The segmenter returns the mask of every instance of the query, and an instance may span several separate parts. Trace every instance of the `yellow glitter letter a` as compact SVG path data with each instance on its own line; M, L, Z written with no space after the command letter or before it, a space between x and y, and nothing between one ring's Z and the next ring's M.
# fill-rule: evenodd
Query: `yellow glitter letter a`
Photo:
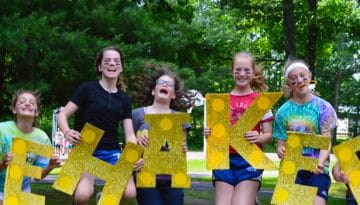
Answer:
M104 180L105 184L103 190L102 195L97 205L117 205L119 204L128 181L131 176L135 162L139 159L143 151L143 149L139 146L131 143L127 144L122 154L120 159L114 166L99 159L95 158L92 154L101 138L104 132L104 131L93 126L87 122L81 132L82 141L74 147L72 151L53 185L54 188L71 195L74 191L83 172L87 172Z
M206 94L206 121L207 125L211 130L211 134L207 140L207 169L229 169L229 144L247 161L256 169L264 169L277 168L265 155L259 147L247 141L244 136L246 132L252 130L255 126L262 118L280 98L284 94L280 92L275 92L273 93L261 93L254 101L236 123L234 126L230 127L230 115L229 94Z
M295 182L298 170L306 170L311 171L315 169L318 163L318 159L306 157L302 156L302 149L305 147L310 147L320 149L328 149L330 138L318 135L298 133L294 132L287 132L288 137L286 142L284 159L281 162L279 172L279 176L277 184L275 188L271 203L272 204L302 205L303 204L313 204L317 192L317 188L309 186L295 184Z
M334 147L333 146L333 150L335 154L339 161L340 166L342 170L349 178L349 185L355 198L357 202L360 202L360 162L359 158L357 154L360 150L360 136L346 142L341 143L341 144Z
M153 114L145 115L145 122L150 125L149 134L149 145L144 152L144 158L145 164L141 171L137 176L137 187L155 187L156 183L156 174L167 174L171 175L171 187L181 187L186 188L190 187L190 178L187 173L186 153L183 151L182 146L184 142L184 136L182 124L188 122L189 118L189 115L185 113L176 113L172 114ZM166 141L169 147L169 151L160 151Z
M29 152L33 154L40 155L50 159L53 153L53 147L39 144L18 138L14 138L12 146L13 158L10 163L7 169L5 185L4 190L4 205L45 205L45 197L39 195L28 193L21 192L23 176L27 176L37 178L35 179L40 179L42 170L40 167L33 166L26 163L26 156Z

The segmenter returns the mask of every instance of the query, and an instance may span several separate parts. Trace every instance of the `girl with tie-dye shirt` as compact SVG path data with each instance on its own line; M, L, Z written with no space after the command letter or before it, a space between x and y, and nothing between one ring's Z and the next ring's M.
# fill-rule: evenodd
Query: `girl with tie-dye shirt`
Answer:
M310 83L312 75L307 65L302 61L297 60L289 63L285 71L286 90L285 91L289 98L289 99L276 113L274 125L273 136L277 141L277 153L280 159L284 158L285 148L285 142L287 138L287 131L291 131L304 133L319 134L325 136L331 137L331 132L336 126L337 116L331 104L319 97L312 94L308 87ZM326 204L328 192L331 182L328 169L329 167L329 157L331 145L330 144L328 150L321 150L309 147L303 149L302 154L304 156L314 158L318 158L318 164L315 171L310 172L303 170L299 170L295 183L305 185L314 186L318 188L317 196L315 197L314 204Z

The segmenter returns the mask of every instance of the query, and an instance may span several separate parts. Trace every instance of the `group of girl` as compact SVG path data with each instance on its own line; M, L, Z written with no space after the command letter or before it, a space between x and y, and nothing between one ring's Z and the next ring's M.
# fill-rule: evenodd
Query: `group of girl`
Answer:
M191 105L187 103L184 87L178 76L165 66L161 68L151 65L146 66L149 70L137 76L139 93L132 98L144 106L132 111L130 98L125 91L126 87L123 80L124 60L123 54L118 48L111 46L100 51L95 60L95 68L100 78L96 81L87 82L80 85L58 116L58 124L66 139L76 146L82 139L79 130L88 122L105 131L93 155L98 158L112 164L116 163L121 154L117 130L120 123L123 128L126 141L136 143L146 148L149 143L149 136L143 135L136 137L134 133L146 133L140 131L149 129L149 125L144 122L144 114L163 114L186 110ZM286 131L292 131L325 135L331 137L331 131L336 127L336 113L330 104L324 100L312 94L308 87L310 83L312 75L305 62L297 60L288 62L285 68L285 92L289 99L277 112L275 117L270 110L253 129L246 132L245 137L249 142L261 145L271 142L273 136L277 141L277 153L280 159L284 158L285 149ZM215 187L215 205L233 205L237 204L252 205L256 203L256 194L261 185L262 170L256 170L238 154L233 148L229 146L230 158L230 170L213 170L213 180ZM1 148L6 146L7 150L1 149L0 178L0 191L3 195L4 178L5 169L11 159L10 149L12 136L19 136L36 141L43 144L51 144L46 134L34 125L35 119L39 113L38 96L29 91L24 91L17 94L13 104L14 121L5 122L0 124L0 138ZM231 125L237 121L259 94L267 89L262 72L256 65L254 57L250 53L242 52L234 56L231 67L231 72L235 85L230 94ZM134 178L130 179L124 193L123 202L137 198L139 205L151 205L184 204L184 194L182 189L171 188L170 177L166 175L159 175L157 179L157 184L155 188L136 188ZM319 150L308 148L303 150L303 155L318 158L318 165L316 171L311 172L303 170L299 171L296 181L300 184L318 187L318 191L314 204L326 204L327 196L331 181L328 173L330 146L328 150ZM74 193L73 204L79 205L87 204L93 194L95 177L85 172L82 176ZM42 165L44 177L52 168L59 166L60 160L55 157L51 158L49 163L41 157L37 157L32 163ZM81 114L80 120L73 129L68 125L68 118L74 114ZM184 136L183 152L187 151L186 137L191 125L183 124ZM134 172L138 172L144 164L143 159L135 163ZM204 128L204 136L210 136L211 128ZM29 185L22 190L30 191ZM275 118L274 131L272 123Z

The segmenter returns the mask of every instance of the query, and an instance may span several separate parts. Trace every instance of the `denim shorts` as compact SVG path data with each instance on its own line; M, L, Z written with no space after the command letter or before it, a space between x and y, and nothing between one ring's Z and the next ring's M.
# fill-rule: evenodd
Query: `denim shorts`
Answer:
M95 150L93 154L93 156L99 159L109 163L113 165L115 165L120 157L121 153L121 151L119 150Z
M329 187L330 189L331 181L330 176L327 174L314 174L308 171L303 170L299 170L297 174L297 175L295 183L298 184L304 185L317 187L318 188L317 192L317 196L318 196L326 200L327 202Z
M224 170L213 170L213 183L215 183L215 181L222 181L232 185L235 186L239 183L246 180L258 181L260 183L262 178L263 170L259 170L254 168L242 157L238 154L237 153L235 154L231 153L230 156L230 169Z

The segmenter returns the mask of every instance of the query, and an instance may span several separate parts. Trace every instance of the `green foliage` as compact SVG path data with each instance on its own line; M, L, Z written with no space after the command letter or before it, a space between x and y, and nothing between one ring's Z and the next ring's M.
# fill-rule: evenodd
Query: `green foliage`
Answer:
M281 1L269 2L260 0L244 1L210 1L176 0L159 1L155 0L115 1L105 0L81 1L67 0L51 1L37 0L33 1L3 0L0 9L0 65L1 119L11 119L11 113L8 108L14 91L19 88L39 89L42 93L45 109L39 123L44 130L49 130L51 110L66 103L80 83L97 78L94 65L95 54L102 48L109 45L116 45L125 52L125 62L124 73L130 88L134 87L130 78L140 72L145 61L160 63L171 63L184 81L187 89L196 89L203 94L212 93L228 92L235 86L229 72L232 56L242 50L253 53L258 63L262 64L270 91L280 91L283 79L282 70L285 55L284 44L283 6ZM315 75L318 82L317 89L323 97L333 103L337 102L332 92L336 87L340 89L338 105L354 108L353 114L341 113L351 118L354 125L359 121L358 92L350 90L359 83L352 78L352 74L359 71L359 62L352 57L359 54L360 13L358 3L350 0L327 0L318 2L316 17L309 12L308 4L303 1L294 1L294 13L296 29L296 45L299 57L305 58L308 52L307 47L309 22L315 18L318 34L316 48L317 57ZM193 109L191 123L194 125L189 137L189 146L193 149L201 149L202 141L203 107ZM339 85L333 82L335 75L341 77ZM276 106L275 110L286 99L282 99Z

